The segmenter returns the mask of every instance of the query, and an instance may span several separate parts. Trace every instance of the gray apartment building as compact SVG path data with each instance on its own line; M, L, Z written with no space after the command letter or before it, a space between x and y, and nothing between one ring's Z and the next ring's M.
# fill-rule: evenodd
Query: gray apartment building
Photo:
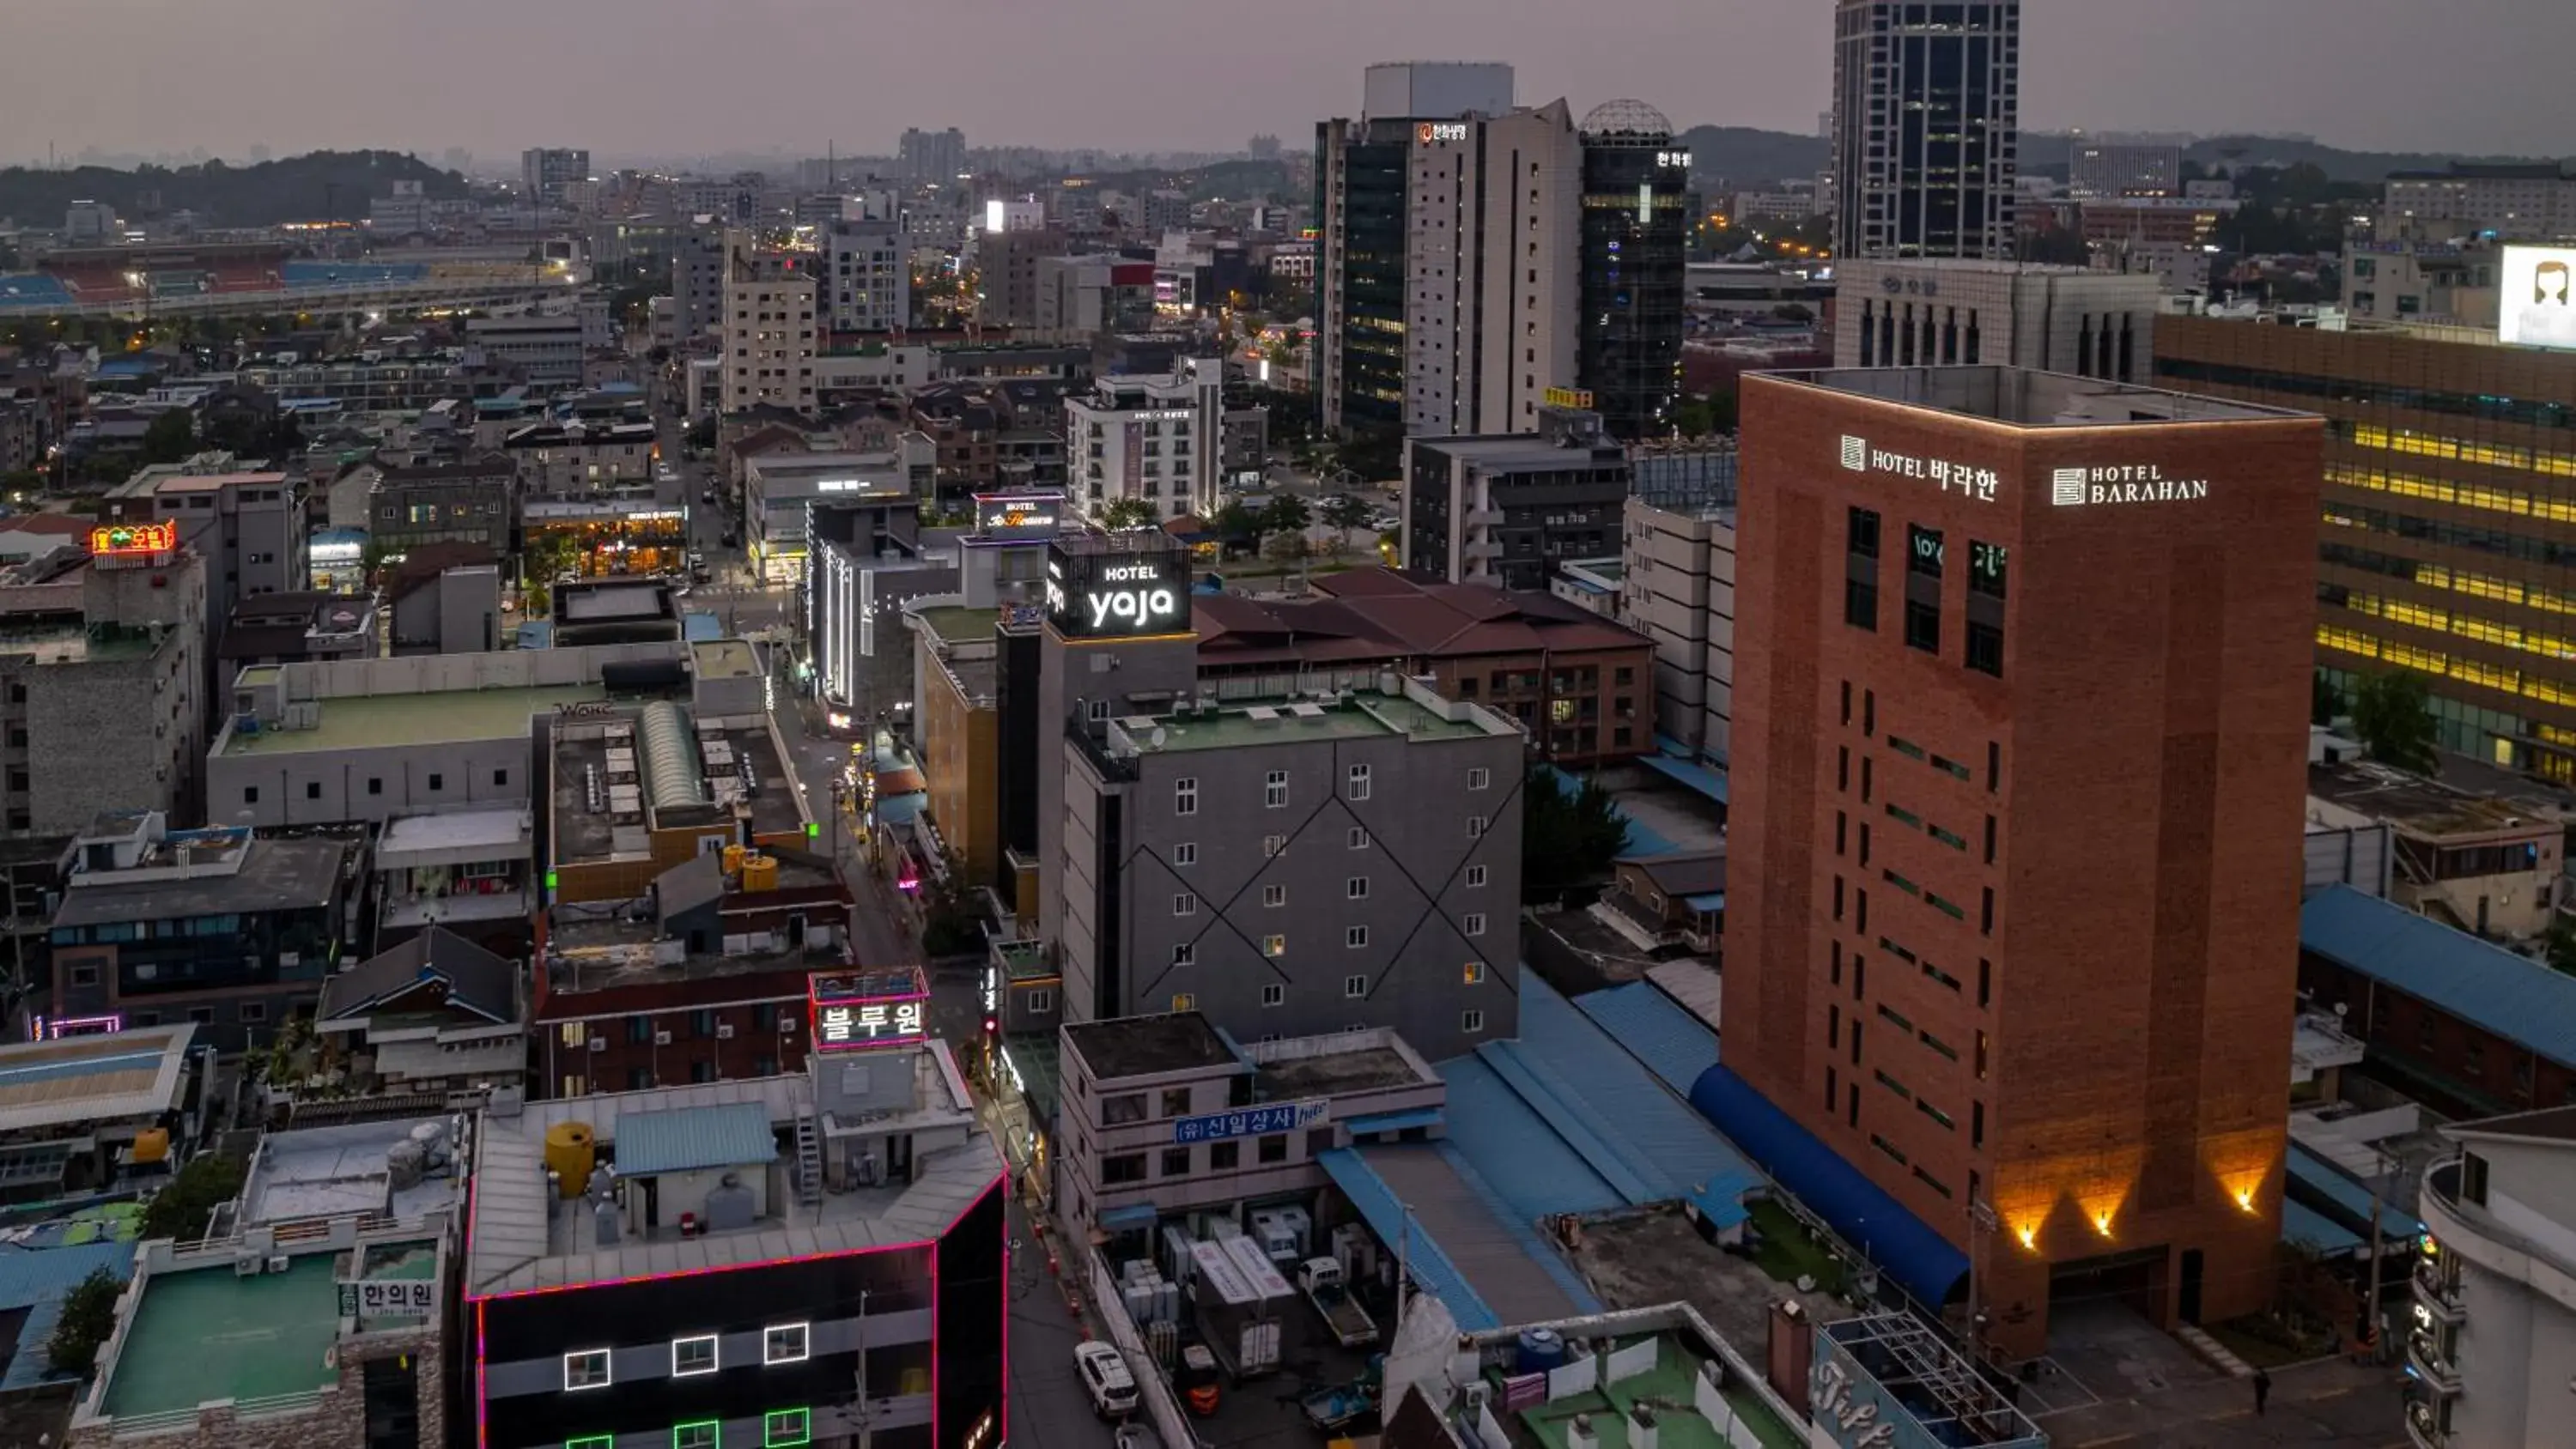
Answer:
M1118 716L1068 735L1057 873L1063 898L1059 940L1068 1021L1196 1010L1241 1040L1258 1041L1388 1026L1434 1060L1515 1034L1523 737L1515 725L1479 706L1447 700L1391 673L1374 690L1262 701L1187 700L1155 713Z
M1213 1219L1240 1225L1238 1204L1316 1198L1329 1183L1320 1154L1365 1143L1426 1140L1445 1134L1445 1082L1401 1036L1381 1028L1240 1045L1196 1011L1072 1024L1060 1029L1061 1108L1050 1140L1057 1201L1069 1207L1073 1221L1112 1233L1141 1233L1159 1222L1184 1222L1195 1236L1207 1236Z
M388 554L404 554L428 544L458 542L481 544L499 558L509 555L514 521L516 462L510 455L492 450L459 461L382 467L368 499L369 541Z
M1414 438L1406 452L1403 504L1403 556L1406 567L1454 583L1481 583L1522 590L1544 590L1558 562L1617 555L1631 471L1623 448L1604 433L1601 417L1586 410L1541 408L1537 434Z

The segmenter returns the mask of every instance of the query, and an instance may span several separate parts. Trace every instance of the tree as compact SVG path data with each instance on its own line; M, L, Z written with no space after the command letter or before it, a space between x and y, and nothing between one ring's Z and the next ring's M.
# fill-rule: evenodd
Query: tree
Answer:
M105 1267L97 1267L75 1285L63 1298L59 1319L46 1344L46 1355L56 1372L86 1376L94 1366L97 1352L114 1330L116 1305L124 1287L121 1281Z
M244 1167L239 1160L208 1152L193 1158L152 1198L144 1213L139 1236L146 1240L169 1238L187 1242L203 1238L214 1209L236 1197L244 1182Z
M1612 862L1626 845L1626 825L1609 793L1589 778L1569 791L1560 773L1542 764L1529 770L1523 787L1523 898L1550 896L1606 877Z
M2429 688L2424 676L2407 670L2389 670L2365 678L2355 687L2350 704L2354 728L2370 757L2395 768L2430 774L2437 769L2435 721L2431 712Z
M1238 501L1229 501L1221 507L1210 521L1210 526L1220 539L1227 543L1249 543L1258 537L1260 530L1260 519L1257 513Z
M1301 535L1312 523L1311 512L1304 500L1291 494L1281 494L1271 500L1261 513L1261 530L1267 534L1292 533Z
M689 447L702 450L714 448L717 437L717 424L713 417L701 419L689 426L684 435L684 442Z
M1365 528L1376 509L1366 500L1351 493L1338 493L1327 499L1322 510L1323 520L1328 526L1345 531Z
M981 913L961 870L952 866L946 872L924 880L923 887L924 928L922 935L923 954L929 957L951 956L974 950L982 942Z
M1262 546L1261 551L1264 558L1272 562L1283 564L1297 563L1307 556L1307 540L1302 532L1277 532L1268 536Z
M2312 673L2312 700L2311 721L2313 725L2328 726L2344 711L2344 701L2341 694L2320 669Z
M1099 516L1101 526L1111 531L1151 527L1157 522L1157 510L1154 502L1141 498L1129 497L1113 500L1103 508Z
M159 413L147 428L142 441L141 462L146 465L178 463L190 455L196 445L193 415L185 408L172 407Z

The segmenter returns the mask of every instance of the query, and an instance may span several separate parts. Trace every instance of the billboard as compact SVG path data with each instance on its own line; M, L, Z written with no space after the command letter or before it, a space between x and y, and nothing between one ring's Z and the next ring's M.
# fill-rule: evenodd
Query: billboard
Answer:
M1046 583L1047 618L1061 636L1069 640L1126 638L1183 633L1190 629L1191 582L1187 552L1177 549L1089 552L1074 552L1058 547L1050 550Z
M2499 339L2502 343L2565 350L2576 350L2576 247L2508 246L2504 250L2499 299Z
M808 979L814 1047L824 1052L853 1051L918 1043L927 1038L926 1009L930 993L926 978L917 966L872 972L815 973Z
M977 536L989 540L1012 540L1050 538L1061 530L1063 494L1051 493L978 493L974 497Z

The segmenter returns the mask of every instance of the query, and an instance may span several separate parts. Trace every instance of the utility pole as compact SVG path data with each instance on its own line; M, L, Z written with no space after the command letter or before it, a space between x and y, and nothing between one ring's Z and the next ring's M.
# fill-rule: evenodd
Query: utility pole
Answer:
M2390 1166L2390 1159L2374 1145L2371 1149L2373 1157L2372 1193L2370 1217L2367 1298L2364 1328L2365 1341L2375 1360L2382 1331L2381 1306L2382 1280L2382 1202L2385 1179Z
M1399 1202L1402 1215L1399 1235L1398 1268L1395 1286L1394 1324L1387 1343L1391 1351L1401 1341L1408 1296L1409 1274L1409 1249L1410 1227L1413 1211L1409 1203Z

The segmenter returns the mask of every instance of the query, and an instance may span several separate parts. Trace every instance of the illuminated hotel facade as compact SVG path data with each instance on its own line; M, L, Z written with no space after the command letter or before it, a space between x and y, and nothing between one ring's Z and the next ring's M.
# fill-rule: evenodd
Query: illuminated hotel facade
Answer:
M2507 347L2463 328L2360 327L2331 331L2248 318L2163 317L2156 323L2154 372L2157 384L2211 396L2306 409L2326 416L2315 636L2317 665L2344 694L2372 672L2406 668L2427 679L2443 748L2564 781L2576 780L2576 354Z
M1957 1301L1974 1281L1990 1350L2011 1359L2041 1351L2053 1296L2118 1296L2160 1323L2221 1320L2263 1306L2277 1240L2299 880L2293 851L2303 797L2310 572L2303 567L2319 448L2315 419L2063 375L1962 366L1749 376L1744 389L1730 847L1735 881L1725 924L1727 1071L1799 1128L1772 1155L1846 1164L1867 1178L1868 1221L1837 1225L1883 1250L1910 1238L1912 1261L1881 1260L1919 1296ZM1794 1185L1798 1163L1765 1162Z

